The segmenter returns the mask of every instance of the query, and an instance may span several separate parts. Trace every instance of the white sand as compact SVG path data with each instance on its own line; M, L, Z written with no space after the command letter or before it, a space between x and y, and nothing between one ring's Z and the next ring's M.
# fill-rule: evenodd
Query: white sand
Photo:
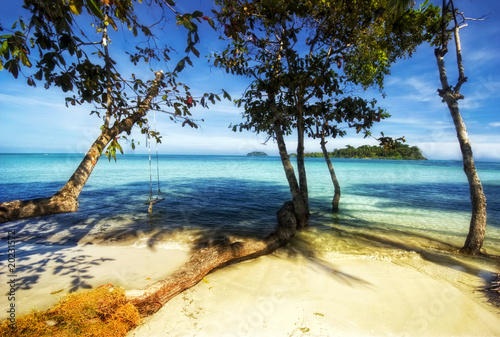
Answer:
M11 303L15 303L17 315L21 315L33 309L44 310L58 303L59 299L69 292L94 288L108 283L128 289L145 287L151 282L165 277L188 260L189 256L188 252L176 250L142 248L134 247L89 245L68 247L61 246L55 247L22 244L17 246L16 256L17 276L16 281L19 288L15 294L15 301L8 301L8 296L1 296L0 301L0 318L4 318L8 315L5 309ZM9 279L6 265L2 262L0 266L0 282L3 290Z
M130 332L130 336L358 336L500 336L500 316L495 308L486 303L481 293L472 291L481 284L481 279L457 269L425 261L410 254L399 259L390 260L347 257L330 258L328 263L297 256L291 258L282 252L224 268L207 276L208 283L202 282L171 300L157 313L144 321L142 325ZM140 288L166 276L189 258L186 251L135 247L86 245L73 247L52 249L33 246L33 252L18 259L18 279L26 289L16 291L16 307L19 315L33 308L47 309L72 288L84 289L108 283L127 288ZM3 263L0 268L2 289L6 282L6 267ZM1 307L6 308L8 303L6 296L1 296ZM6 310L1 309L1 318L6 317Z
M269 256L220 270L206 277L208 284L203 282L172 300L155 315L128 335L133 336L500 336L500 317L492 308L449 284L444 280L436 280L410 268L405 268L386 261L350 259L336 261L330 271L302 258L297 261Z

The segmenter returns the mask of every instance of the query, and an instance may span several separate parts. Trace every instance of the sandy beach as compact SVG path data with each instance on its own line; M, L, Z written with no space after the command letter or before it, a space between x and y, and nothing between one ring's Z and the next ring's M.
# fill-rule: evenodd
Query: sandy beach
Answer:
M488 303L479 288L484 285L484 280L491 276L495 266L483 264L476 269L437 263L423 259L418 253L396 251L370 256L324 253L320 257L297 251L293 243L273 254L230 266L207 275L204 281L174 298L157 313L129 332L128 336L382 336L500 336L500 311ZM138 242L128 245L111 245L85 244L62 246L27 244L18 246L18 283L15 302L18 316L33 309L46 309L57 302L65 293L93 288L108 283L128 289L138 289L165 277L189 259L190 254L188 249L170 249L145 245ZM6 266L1 264L1 284L7 283ZM7 296L2 296L2 309L7 307ZM1 317L6 317L6 310L2 310Z

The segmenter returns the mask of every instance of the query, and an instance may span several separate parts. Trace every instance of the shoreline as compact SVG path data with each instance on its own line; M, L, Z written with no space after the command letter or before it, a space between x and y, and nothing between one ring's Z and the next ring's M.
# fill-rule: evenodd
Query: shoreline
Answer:
M87 152L78 153L80 152L2 152L0 155L4 155L9 156L13 155L42 156L79 156L83 157ZM239 154L192 154L164 153L158 155L161 157L227 157L244 158L249 157L243 152ZM427 162L453 162L459 165L462 163L462 159L458 157L454 159L446 158L427 158L426 160L404 159L386 159L386 160L420 162L419 161ZM118 157L117 156L118 161L122 157L142 157L149 156L147 152L142 153L138 152L126 152ZM500 163L500 159L490 158L481 158L475 161L477 163ZM359 160L361 161L366 159L379 160L384 160L384 158L332 158L330 159L343 160ZM249 156L252 158L271 158L278 159L280 158L279 154L269 154L266 156ZM308 158L320 158L318 157L305 157ZM325 159L322 156L321 159Z
M488 271L484 266L472 271L462 266L449 266L425 260L417 253L397 252L367 256L324 252L320 257L300 248L301 235L273 254L223 268L206 276L206 280L172 299L159 312L145 320L126 336L383 336L419 336L423 335L444 336L489 336L500 335L500 314L478 290L483 284L483 279L492 276L494 265ZM85 290L109 283L128 289L139 289L168 275L188 260L191 255L188 250L159 248L154 245L139 244L140 240L135 244L121 245L81 244L69 246L30 243L19 247L18 268L20 287L16 293L17 314L21 315L33 309L44 310L55 304L66 293L72 290ZM0 268L0 282L7 283L4 263ZM7 305L5 295L1 302L3 309ZM7 312L2 309L0 317L5 319Z

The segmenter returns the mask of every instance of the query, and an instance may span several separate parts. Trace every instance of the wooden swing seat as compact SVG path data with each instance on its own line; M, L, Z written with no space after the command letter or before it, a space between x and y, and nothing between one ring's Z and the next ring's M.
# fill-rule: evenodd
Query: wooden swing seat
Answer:
M154 204L155 204L164 200L166 199L164 197L160 198L157 197L157 198L149 200L145 202L145 205Z

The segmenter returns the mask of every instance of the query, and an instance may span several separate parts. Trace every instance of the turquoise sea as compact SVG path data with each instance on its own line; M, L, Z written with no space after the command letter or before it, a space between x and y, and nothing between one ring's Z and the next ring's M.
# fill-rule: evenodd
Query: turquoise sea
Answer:
M221 233L243 237L261 237L271 232L276 224L275 212L291 197L279 157L205 156L161 155L158 161L160 188L166 200L156 204L152 215L148 215L146 202L150 191L149 159L147 155L119 155L116 162L101 158L80 197L80 210L76 213L18 221L19 228L36 228L30 235L58 235L61 243L77 241L89 234L100 235L110 242L130 238L169 245L184 244L203 236ZM467 181L460 161L405 161L336 159L334 164L342 189L341 212L333 216L330 211L333 189L324 158L307 158L306 165L310 192L311 228L308 235L320 244L323 250L341 253L364 254L367 246L385 247L398 237L399 243L425 239L426 244L446 243L459 247L465 239L470 219L470 201ZM82 154L0 154L0 202L17 199L27 199L50 196L63 186L81 160ZM490 250L500 246L500 162L478 162L477 166L486 194L488 206L488 227L486 248ZM157 190L156 161L152 159L153 193Z

